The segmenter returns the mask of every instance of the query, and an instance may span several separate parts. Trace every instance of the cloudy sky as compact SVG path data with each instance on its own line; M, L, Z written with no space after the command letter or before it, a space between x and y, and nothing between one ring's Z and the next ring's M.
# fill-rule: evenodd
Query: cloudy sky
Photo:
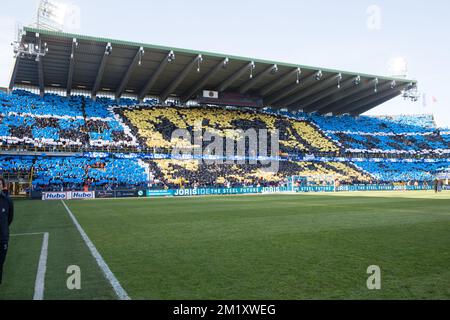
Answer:
M393 72L390 63L397 57L407 62L408 78L419 80L419 90L426 98L414 103L397 98L369 112L369 114L390 114L433 113L439 126L450 126L450 91L448 78L450 45L448 38L450 30L450 0L419 1L353 0L338 1L326 0L307 1L293 0L228 0L224 1L206 0L173 0L169 1L141 0L114 1L106 0L60 0L69 7L66 26L67 31L89 35L223 53L366 73L389 75ZM35 19L38 0L15 0L2 3L0 14L0 86L8 86L12 65L12 48L10 44L15 38L17 25L30 25Z

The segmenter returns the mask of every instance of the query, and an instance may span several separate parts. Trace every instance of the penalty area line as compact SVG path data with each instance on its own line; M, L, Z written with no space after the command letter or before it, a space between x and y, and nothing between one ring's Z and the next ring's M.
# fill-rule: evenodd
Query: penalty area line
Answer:
M26 233L14 234L10 234L10 237L27 236L39 235L43 235L46 233L44 232L38 232L34 233Z
M43 237L43 241L41 251L36 279L35 284L35 290L33 300L44 300L45 278L47 266L48 251L48 247L49 233L44 233Z
M110 283L117 296L121 300L131 300L127 293L121 285L118 280L112 272L98 251L93 243L89 238L71 211L63 200L61 201L70 217L78 230L84 241L98 265L107 279Z
M49 232L41 232L39 233L31 233L11 234L10 237L26 236L43 235L43 239L42 243L41 250L36 277L35 283L35 287L34 291L33 300L44 300L45 282L46 271L47 269L48 252Z

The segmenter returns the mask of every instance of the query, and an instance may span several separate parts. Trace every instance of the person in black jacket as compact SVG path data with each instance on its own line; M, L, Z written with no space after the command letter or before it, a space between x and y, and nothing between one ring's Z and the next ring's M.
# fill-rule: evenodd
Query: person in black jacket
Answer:
M439 180L436 178L434 181L434 189L435 193L438 193Z
M0 178L0 284L2 283L3 267L5 260L8 248L9 238L9 227L13 221L14 213L14 208L13 203L7 192L5 181L3 178Z

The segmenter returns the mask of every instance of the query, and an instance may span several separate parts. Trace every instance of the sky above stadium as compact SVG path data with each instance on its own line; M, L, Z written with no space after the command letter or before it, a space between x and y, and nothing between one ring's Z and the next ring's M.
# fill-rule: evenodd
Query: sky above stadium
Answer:
M169 1L143 0L114 1L106 0L61 0L69 9L66 14L66 31L88 35L222 53L365 73L390 75L403 65L392 61L406 61L408 78L418 80L421 96L418 102L406 101L399 97L372 110L366 114L414 114L433 113L439 126L450 127L450 91L448 77L450 69L450 42L448 36L450 29L450 0L419 1L398 0L394 1L381 0L313 1L283 0L229 0L225 1L203 0L173 0ZM8 87L13 62L11 42L15 39L18 25L29 25L34 23L39 0L15 0L2 3L0 18L0 87Z

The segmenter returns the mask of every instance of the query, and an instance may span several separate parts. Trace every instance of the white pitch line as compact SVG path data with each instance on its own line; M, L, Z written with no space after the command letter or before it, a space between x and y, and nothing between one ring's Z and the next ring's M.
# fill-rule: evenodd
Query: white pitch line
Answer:
M30 233L10 234L11 237L26 236L43 235L43 241L41 249L41 252L39 260L38 269L35 282L35 288L34 293L33 300L43 300L44 296L45 284L45 278L47 266L48 252L48 247L49 233L45 232L38 232L34 233Z
M39 261L38 270L35 283L35 288L33 300L44 300L45 278L47 266L48 248L49 233L44 233L43 240L40 257Z
M127 293L121 285L118 280L112 272L98 251L95 246L89 238L71 211L62 199L61 201L65 208L86 244L97 263L107 279L110 283L114 290L117 296L121 300L131 300Z
M42 235L46 234L44 233L46 232L39 232L35 233L28 233L14 234L10 234L11 237L24 236Z

